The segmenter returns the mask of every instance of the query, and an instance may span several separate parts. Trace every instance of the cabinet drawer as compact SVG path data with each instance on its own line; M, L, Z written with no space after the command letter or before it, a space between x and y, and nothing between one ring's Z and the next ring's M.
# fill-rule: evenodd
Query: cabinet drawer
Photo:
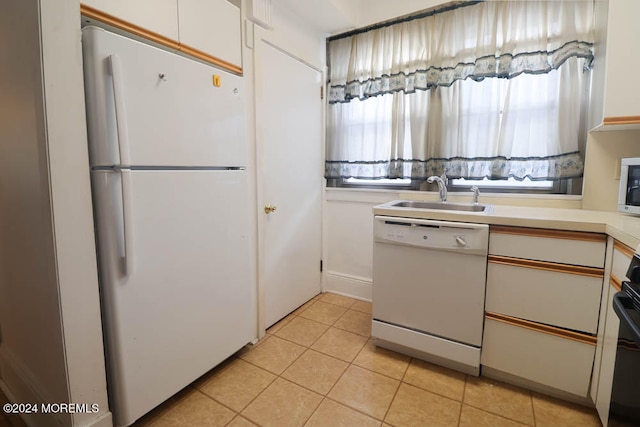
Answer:
M595 351L595 338L575 334L573 339L533 329L529 327L511 323L509 319L501 319L496 315L488 313L485 322L483 346L481 356L481 364L503 372L582 397L587 397Z
M590 233L540 229L499 226L491 226L490 231L489 254L500 255L519 258L546 261L566 264L587 266L600 268L604 268L604 263L606 243L606 236L598 233Z
M634 250L619 242L615 241L614 246L612 266L611 275L617 279L621 281L629 280L626 276L627 270L633 256Z
M561 265L561 267L574 272L564 272L560 270L550 270L555 264L539 263L531 263L533 267L523 265L528 261L490 256L487 272L486 311L494 312L569 329L595 334L597 329L599 310L603 279L602 269L567 266Z

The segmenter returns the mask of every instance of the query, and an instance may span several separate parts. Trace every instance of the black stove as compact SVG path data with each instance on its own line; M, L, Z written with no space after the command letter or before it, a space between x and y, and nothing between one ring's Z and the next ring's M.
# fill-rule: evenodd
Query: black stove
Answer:
M630 281L623 282L622 291L615 294L613 300L613 308L620 320L616 353L616 357L609 415L609 426L615 427L640 426L640 290L640 256L635 254L627 272Z

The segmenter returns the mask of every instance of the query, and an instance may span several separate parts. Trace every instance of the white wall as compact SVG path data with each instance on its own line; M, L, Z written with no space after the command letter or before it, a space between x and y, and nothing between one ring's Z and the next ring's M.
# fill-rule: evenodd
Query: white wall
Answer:
M409 14L418 11L431 8L449 2L440 0L404 0L400 1L378 0L357 0L357 27L361 27ZM342 0L348 2L354 0Z
M588 137L585 161L585 173L583 189L583 208L593 210L617 211L620 165L620 159L624 157L640 157L640 131L606 131L604 132L591 132Z
M32 426L65 425L112 425L107 400L88 170L79 28L79 1L47 2L11 0L0 3L0 33L5 41L0 48L0 138L0 273L0 385L10 398L18 402L65 402L99 404L100 412L93 414L36 415L25 419Z
M399 193L391 191L364 191L340 189L327 189L325 193L326 198L323 216L324 231L323 252L324 269L323 276L323 290L339 293L371 301L373 233L373 213L372 208L376 205L399 198Z

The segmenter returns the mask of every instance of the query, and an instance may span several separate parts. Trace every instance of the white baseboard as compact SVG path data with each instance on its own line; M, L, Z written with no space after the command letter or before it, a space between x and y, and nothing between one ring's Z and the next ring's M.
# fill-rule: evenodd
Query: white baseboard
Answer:
M370 302L372 299L372 279L347 275L332 271L325 271L323 274L323 292L331 292Z
M52 399L46 391L45 387L38 381L27 367L16 357L4 348L0 353L0 371L3 375L0 379L0 388L10 401L14 403L30 403L42 408L42 404L51 403L75 403L57 399ZM57 427L69 425L75 425L72 415L65 413L43 414L39 410L37 414L22 415L23 421L30 427ZM113 427L112 413L101 407L101 413L97 414L95 419L83 423L83 427Z

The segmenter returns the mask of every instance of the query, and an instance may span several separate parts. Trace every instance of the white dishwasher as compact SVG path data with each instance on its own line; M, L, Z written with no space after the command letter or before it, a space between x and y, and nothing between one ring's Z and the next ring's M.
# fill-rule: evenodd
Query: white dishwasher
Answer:
M373 312L372 335L376 339L376 345L397 351L477 376L480 372L480 355L483 327L489 228L487 224L473 224L443 221L377 216L374 222L373 280Z

